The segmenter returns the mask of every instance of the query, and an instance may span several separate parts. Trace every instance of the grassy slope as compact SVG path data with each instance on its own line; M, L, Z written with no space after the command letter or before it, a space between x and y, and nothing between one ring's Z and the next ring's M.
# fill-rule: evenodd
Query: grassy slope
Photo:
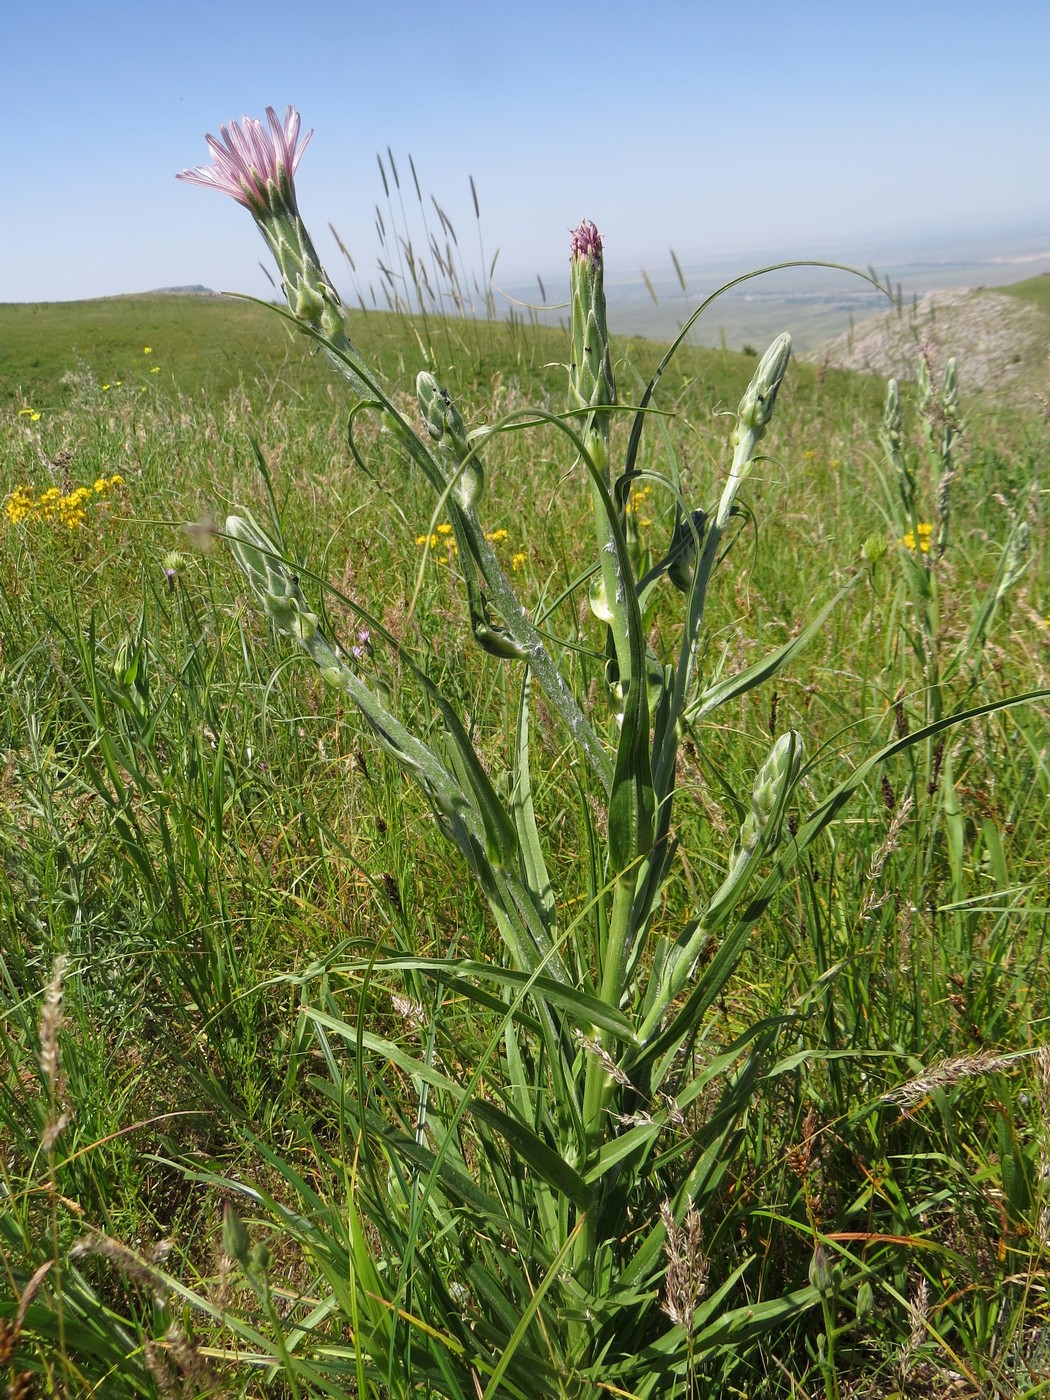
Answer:
M1045 309L1050 310L1050 274L1044 274L1005 286L996 288L997 292L1013 295Z
M119 470L128 484L80 537L7 532L0 564L0 633L5 671L0 723L9 761L0 834L10 887L0 900L0 952L23 1000L3 1022L31 1082L37 999L57 947L72 954L66 1094L75 1111L60 1185L92 1222L125 1239L176 1239L175 1273L214 1272L220 1201L150 1158L202 1161L265 1180L241 1130L310 1158L305 1127L329 1128L307 1076L318 1069L294 1040L295 990L267 985L340 944L402 929L411 946L490 955L491 926L460 866L352 717L299 665L249 608L225 554L191 555L177 525L215 497L257 507L262 495L245 444L262 439L295 542L349 594L380 614L467 707L497 767L515 690L507 671L459 642L463 610L445 569L429 569L411 627L404 620L432 498L399 476L376 440L377 486L352 469L344 442L346 397L264 308L209 299L156 297L48 308L0 307L0 345L35 343L38 364L4 372L9 408L0 411L0 483L48 484L41 458L70 450L73 480ZM936 1339L942 1332L975 1374L1009 1351L1010 1317L1024 1317L1016 1279L1041 1278L1046 1256L1026 1222L1037 1219L1039 1111L1035 1086L1017 1076L945 1090L933 1108L895 1116L884 1144L861 1109L922 1065L980 1049L1020 1049L1038 1037L1040 897L999 916L997 891L1037 885L1046 850L1045 731L1021 714L950 747L960 814L945 819L925 773L898 761L887 778L917 804L891 841L886 787L852 811L777 920L767 920L710 1033L725 1040L765 1011L804 1014L794 1034L811 1059L757 1094L747 1150L726 1194L724 1214L761 1258L768 1291L805 1282L811 1212L825 1229L870 1230L876 1308L840 1365L868 1379L855 1393L886 1395L921 1268L933 1275L935 1313L919 1364L961 1365ZM771 710L803 731L815 768L807 807L870 737L917 720L924 680L905 643L912 605L898 583L913 563L896 548L879 483L879 383L794 365L744 500L752 509L712 600L704 668L739 669L795 632L856 566L868 536L890 539L890 551L778 685L746 696L726 726L704 726L683 769L682 833L696 881L716 879L739 816L720 785L745 794L767 744ZM493 443L484 517L528 555L522 584L531 607L575 577L585 554L587 497L553 433ZM992 578L1015 505L1046 458L1045 429L1033 421L1010 439L976 425L960 471L941 611L945 654L966 634L974 595ZM689 418L654 422L645 465L663 471L673 442L689 504L711 505L724 462L728 419L755 361L701 350L678 361L660 404ZM545 395L561 404L563 337L461 323L435 333L437 363L465 362L472 419L499 416ZM959 683L952 703L1046 682L1050 577L1039 553L974 695ZM557 873L571 895L581 845L557 734L544 736L540 803ZM404 387L423 357L405 322L372 314L353 333ZM98 752L104 736L139 759L142 776L125 806L113 806ZM140 707L133 684L113 681L123 639L144 636L152 688ZM1014 1125L1030 1168L1029 1199L1008 1202L999 1161ZM811 1107L821 1127L805 1191L790 1163ZM9 1088L6 1108L32 1150L34 1099ZM96 377L72 393L57 384L76 343ZM41 420L18 419L11 384L33 384ZM310 1290L275 1232L276 1279ZM175 545L188 552L177 588L167 590L159 561ZM25 1259L48 1253L27 1195ZM921 1234L944 1250L944 1282L909 1238ZM801 1375L817 1338L805 1333L784 1360ZM186 1113L128 1138L110 1137L161 1112ZM144 877L120 821L141 821ZM672 508L655 498L653 541L667 538ZM723 1238L711 1245L718 1280L735 1255ZM866 899L866 879L878 859L885 902ZM746 1237L767 1207L791 1220ZM171 857L156 837L162 819L175 838ZM551 626L571 637L573 604ZM855 1299L846 1296L839 1322L849 1331ZM633 347L643 367L659 348ZM960 1142L940 1131L953 1113ZM5 1236L3 1261L22 1257Z
M329 381L327 370L270 308L233 298L176 294L148 294L68 303L0 304L0 405L54 409L70 402L75 375L81 387L120 383L124 398L145 388L184 395L224 396L243 382L266 382L292 373L301 394L322 391ZM409 326L403 317L387 313L354 311L350 316L352 339L366 349L380 371L391 380L408 381L427 356L460 392L488 384L494 375L512 376L559 399L563 382L564 337L561 331L513 324L457 321ZM747 358L722 351L698 350L680 355L671 374L678 380L698 374L718 396L723 384L731 401ZM1050 310L1050 278L1044 275L994 290ZM632 360L645 372L655 364L659 346L637 339L628 347ZM785 309L785 327L790 329L790 314Z
M276 311L255 303L222 297L173 294L155 294L65 303L0 304L0 406L57 409L70 403L75 388L68 376L79 376L79 387L93 391L120 381L123 400L146 387L170 394L224 396L243 383L263 383L292 375L302 396L323 392L331 376L300 338L290 333ZM412 325L390 312L350 312L351 336L388 379L409 383L428 357L459 391L490 385L495 375L516 380L560 402L564 385L564 334L559 330L523 326L520 322L480 323L465 320ZM732 398L749 374L750 357L718 350L689 350L677 357L668 379L677 383L699 376L707 391ZM654 367L663 346L637 339L626 347L634 364L645 374ZM621 397L630 399L630 379L621 379Z
M118 382L127 391L137 391L144 385L186 395L225 395L244 381L261 382L285 372L293 373L303 395L323 389L330 376L302 339L290 332L275 310L253 302L208 295L150 294L55 304L0 304L0 403L57 409L71 400L71 375L98 387ZM529 334L526 345L521 327L463 322L434 328L433 352L439 361L470 363L483 378L525 355L530 373L559 353L563 337L556 331ZM351 336L365 345L378 368L387 376L405 377L408 358L414 366L423 359L404 320L391 314L357 312L350 313ZM425 341L430 329L423 323L419 340Z

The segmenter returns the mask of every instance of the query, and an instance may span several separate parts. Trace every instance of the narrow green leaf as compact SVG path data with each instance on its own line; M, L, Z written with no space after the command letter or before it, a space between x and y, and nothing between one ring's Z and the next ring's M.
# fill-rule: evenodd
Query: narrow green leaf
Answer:
M525 883L533 893L538 907L549 929L553 929L555 918L555 903L537 826L533 801L530 759L530 710L531 670L526 668L522 682L517 715L513 790L511 800L512 813L517 833Z

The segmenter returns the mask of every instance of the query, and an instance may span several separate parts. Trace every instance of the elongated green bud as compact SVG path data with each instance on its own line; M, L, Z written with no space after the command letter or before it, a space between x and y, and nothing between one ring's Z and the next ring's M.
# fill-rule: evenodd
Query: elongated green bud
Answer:
M959 401L956 362L953 356L947 361L941 394L940 415L940 440L939 444L940 470L938 485L938 517L939 523L936 548L938 557L942 556L947 548L951 511L951 487L955 477L954 462L954 440L958 430L958 411Z
M467 451L466 432L462 417L445 388L439 385L434 375L422 370L417 376L416 384L417 400L430 437L459 455L465 455Z
M573 231L570 261L571 331L570 400L572 407L595 409L596 413L590 422L607 444L609 414L596 411L615 404L615 396L606 312L602 242L596 226L590 220L585 220Z
M264 610L280 631L308 646L318 633L318 617L308 608L297 577L280 557L276 546L250 517L229 516L226 522L226 531L235 560L248 579Z
M738 407L737 424L733 437L734 445L750 433L756 443L763 434L772 414L777 394L789 362L791 342L788 333L782 333L772 343L762 358Z
M250 1238L247 1230L235 1207L228 1202L224 1207L222 1232L223 1250L228 1257L244 1266L248 1263L250 1244Z
M899 383L894 377L887 382L887 391L883 419L883 435L887 448L892 453L901 449L902 417Z
M483 465L477 452L471 455L470 444L463 419L447 390L439 384L432 374L423 370L417 376L416 386L417 398L427 431L453 474L453 490L461 506L468 511L479 503L484 490L485 478Z
M737 422L731 439L734 451L732 466L716 515L716 528L725 529L739 487L750 471L754 450L765 431L772 414L778 391L790 359L791 337L784 332L775 339L762 358L738 407Z
M800 735L796 731L790 730L777 738L754 782L749 811L741 827L737 859L750 855L757 847L778 807L783 805L784 798L797 777L802 761L803 747ZM779 833L774 831L769 834L774 841Z
M957 417L959 400L956 359L952 356L946 363L944 382L942 393L942 400L946 419L954 423Z
M1000 602L1026 570L1031 561L1029 553L1030 541L1030 530L1027 521L1020 521L1012 532L1007 545L1003 570L995 595L996 602Z
M920 409L924 414L928 414L932 402L934 390L931 369L930 351L928 347L923 347L918 358L916 369L916 379Z
M631 655L623 601L635 582L627 577L631 569L631 543L625 560L619 559L614 517L609 508L608 495L613 494L613 506L626 537L628 533L624 497L610 493L610 411L615 399L604 290L604 262L602 241L594 223L584 219L573 232L570 257L570 300L571 304L569 402L571 410L589 410L580 428L593 472L591 486L601 583L591 591L591 608L610 626L618 686L627 686L631 679Z
M699 918L692 923L690 936L670 951L660 974L660 990L640 1031L643 1040L659 1021L662 1011L678 993L711 934L722 925L744 894L755 863L764 852L773 849L779 839L779 826L791 791L801 767L803 748L801 737L796 731L788 731L775 742L754 782L749 811L743 821L739 839L733 851L725 878Z
M112 669L114 676L121 685L130 686L135 682L138 670L138 649L132 639L126 636L120 641L112 663Z
M882 434L883 442L895 473L903 507L909 522L914 523L915 505L915 483L914 476L907 462L903 448L903 419L899 386L897 379L889 379L887 386L887 392L883 415Z

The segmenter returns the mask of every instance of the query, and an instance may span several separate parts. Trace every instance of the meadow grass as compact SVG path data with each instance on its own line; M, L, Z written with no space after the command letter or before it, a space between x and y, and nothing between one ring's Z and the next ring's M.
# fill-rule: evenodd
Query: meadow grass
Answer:
M469 1253L514 1252L467 1203L431 1238L414 1217L413 1192L350 1125L359 1111L425 1145L459 1136L466 1165L487 1140L441 1114L439 1073L506 1107L500 1063L523 1052L506 1025L510 994L427 980L423 959L498 963L498 940L486 901L412 786L344 694L334 693L261 616L215 534L234 505L278 520L304 580L326 578L339 593L311 592L327 627L367 650L362 667L422 736L443 729L435 692L451 697L497 786L518 725L519 685L506 664L469 643L453 583L460 566L431 491L406 474L394 440L375 419L354 427L363 473L348 448L347 407L324 367L262 307L209 299L153 298L56 309L2 308L39 349L3 365L2 481L34 502L87 487L82 524L34 510L0 522L4 802L0 819L5 1151L0 1173L0 1355L11 1393L29 1370L44 1393L136 1395L463 1394L461 1351L490 1356L504 1299L480 1297ZM1040 415L970 417L951 462L949 515L935 412L905 397L900 454L912 479L909 508L881 435L884 387L875 381L792 365L713 580L697 654L705 685L735 675L789 642L842 590L825 623L774 680L686 727L677 760L677 872L653 925L671 934L718 886L773 737L804 734L807 761L785 817L786 847L824 797L874 752L897 743L773 892L686 1053L703 1089L682 1111L667 1106L660 1171L700 1140L711 1143L697 1214L667 1221L667 1284L622 1308L641 1338L663 1336L646 1317L677 1317L680 1358L646 1353L567 1382L519 1366L529 1300L507 1319L501 1366L475 1372L479 1395L644 1394L643 1375L669 1365L678 1395L1030 1395L1050 1378L1045 1288L1050 1242L1050 1070L1046 959L1050 749L1046 705L986 708L1049 684L1050 572L1045 559L1047 427ZM543 422L486 443L486 528L506 572L560 650L603 738L614 744L617 723L602 680L600 631L578 581L589 565L589 483L560 432ZM678 470L687 499L713 511L725 472L736 404L755 366L747 357L687 349L668 372L640 461L647 472ZM472 424L565 402L564 337L532 328L433 322L434 344ZM551 879L569 919L594 905L597 802L547 701L534 695L532 784ZM422 365L421 348L405 316L363 313L350 332L393 384ZM654 490L633 509L640 545L661 553L675 524L674 500ZM613 348L621 401L637 398L661 351L645 342ZM647 623L654 649L675 635L674 597L660 588ZM383 1272L402 1233L416 1253L406 1290ZM908 736L963 710L976 716L908 748ZM931 570L922 544L950 517L947 546ZM508 1192L534 1174L506 1144ZM397 1358L364 1353L364 1337L387 1339ZM397 645L385 644L345 599L367 612ZM562 1287L559 1258L537 1293ZM63 344L92 347L70 364Z
M204 393L223 399L243 383L272 384L283 392L313 398L330 384L330 374L297 336L279 324L267 307L251 300L211 294L155 293L75 302L0 304L0 402L17 408L65 408L85 391L111 394L123 403L135 395L181 393L198 399ZM437 325L435 349L453 377L458 370L488 379L499 373L529 371L530 382L556 381L544 367L562 353L563 335L534 328L524 337L520 321L495 322L443 317ZM420 336L403 311L349 311L350 330L365 345L376 368L390 379L403 378L422 353Z

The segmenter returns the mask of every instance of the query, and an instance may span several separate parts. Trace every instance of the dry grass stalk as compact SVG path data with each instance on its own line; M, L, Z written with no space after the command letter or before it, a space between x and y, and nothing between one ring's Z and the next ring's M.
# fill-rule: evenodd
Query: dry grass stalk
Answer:
M169 1291L166 1281L154 1265L121 1242L108 1235L86 1236L72 1246L69 1252L70 1259L75 1261L91 1256L104 1258L128 1278L144 1289L151 1291L159 1306L165 1306L169 1300Z
M934 1066L892 1091L883 1095L880 1101L907 1109L912 1108L928 1096L935 1089L947 1087L963 1079L1010 1068L1019 1060L1036 1052L1019 1051L1003 1055L990 1052L952 1057Z
M39 1048L39 1062L46 1082L50 1104L48 1118L41 1137L42 1148L49 1157L53 1152L57 1141L72 1116L65 1110L59 1111L63 1091L59 1037L63 1024L63 991L68 959L64 954L59 954L54 961L51 978L45 989L38 1029Z
M908 1303L908 1309L910 1316L910 1325L908 1339L899 1348L896 1363L896 1370L900 1387L907 1394L905 1387L915 1371L915 1360L928 1335L927 1322L930 1310L928 1281L924 1276L920 1280L913 1296Z
M883 841L871 860L865 879L866 896L860 912L859 922L864 921L883 905L892 892L891 886L880 885L879 881L888 859L899 843L900 833L914 805L913 795L908 792L895 810Z
M144 1349L146 1363L164 1400L184 1400L218 1393L218 1382L196 1345L179 1323L173 1323L162 1340L146 1342ZM69 1253L71 1261L95 1255L105 1259L136 1285L151 1292L157 1305L164 1308L170 1303L171 1295L166 1281L157 1266L171 1252L171 1241L162 1240L152 1250L147 1260L117 1239L102 1234L83 1238L72 1247Z
M55 958L51 979L46 988L38 1029L40 1048L40 1064L51 1094L57 1098L60 1088L60 1061L59 1034L63 1023L62 1012L63 987L67 964L67 956L60 954Z
M661 1207L661 1215L666 1231L664 1248L668 1263L662 1311L674 1322L680 1325L687 1335L691 1332L693 1319L697 1305L706 1293L709 1275L709 1261L703 1249L703 1228L700 1213L691 1205L680 1227L676 1222L669 1203L665 1201Z

